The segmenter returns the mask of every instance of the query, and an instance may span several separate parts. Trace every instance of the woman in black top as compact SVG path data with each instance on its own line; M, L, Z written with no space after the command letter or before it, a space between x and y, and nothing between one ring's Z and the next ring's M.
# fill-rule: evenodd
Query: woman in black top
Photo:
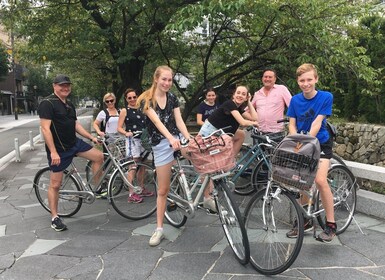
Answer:
M214 131L225 127L224 131L234 134L233 138L234 150L234 156L238 154L245 139L245 134L243 130L237 129L241 126L258 126L257 118L257 114L254 107L252 105L250 99L251 96L246 86L238 86L235 91L231 100L225 102L216 110L210 115L203 125L199 133L204 136L208 136ZM248 111L244 110L248 107Z
M124 96L127 102L127 107L121 110L119 117L118 126L117 130L126 137L126 156L131 157L136 161L141 161L141 156L144 151L144 149L141 144L140 136L134 136L134 133L138 131L142 131L145 126L145 117L141 111L136 108L136 103L137 97L136 93L134 89L129 88L125 91ZM144 178L143 169L139 169L137 172L138 180L142 188L140 195L135 193L131 187L129 190L129 194L128 203L139 203L143 202L143 197L152 196L155 194L147 190L144 185ZM128 179L131 183L135 174L135 170L133 170L128 173Z

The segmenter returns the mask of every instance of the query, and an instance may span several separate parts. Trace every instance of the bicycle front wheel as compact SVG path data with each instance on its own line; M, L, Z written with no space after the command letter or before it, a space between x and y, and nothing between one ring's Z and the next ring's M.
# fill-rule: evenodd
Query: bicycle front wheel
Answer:
M249 195L255 192L255 190L252 184L252 172L258 162L258 158L255 158L236 180L234 181L235 187L234 191L236 194L243 195ZM238 163L242 164L243 163L238 161L243 158L243 156L247 154L251 148L247 146L243 145L238 156L237 157L237 163ZM245 159L244 162L245 162L249 159ZM250 157L254 155L250 154ZM240 169L239 171L236 172L240 172Z
M167 203L166 207L165 216L168 222L174 227L178 228L184 225L187 221L186 212L183 206L181 205L168 195L167 199ZM184 188L183 187L183 180L179 173L174 173L171 180L170 189L169 193L171 193L183 199L187 200L187 196Z
M347 229L351 222L356 208L356 202L357 198L356 189L356 181L354 176L350 170L346 166L342 165L333 165L328 172L328 182L331 189L333 195L334 209L334 213L335 221L337 225L337 229L336 234L338 235L342 233ZM315 209L317 211L323 208L319 192L317 193ZM316 218L323 229L325 228L325 214L324 212Z
M268 191L264 190L259 191L252 197L247 206L245 212L245 226L248 234L250 246L250 262L257 271L265 275L274 275L282 272L289 268L296 259L301 249L304 235L303 226L303 216L300 212L299 206L292 195L280 188L271 188L268 185ZM292 230L295 224L297 231L297 236L290 235L291 239L285 234Z
M248 263L250 256L250 251L247 233L245 229L244 223L238 207L235 202L233 195L226 183L227 182L223 179L219 180L215 180L214 183L215 189L214 193L214 197L219 216L221 223L223 229L230 246L239 262L242 264Z
M253 168L252 175L252 183L254 191L258 191L263 189L266 188L268 181L270 173L270 162L271 156L267 156L266 160L263 159L259 161L254 169Z
M78 195L61 193L67 191L80 191L81 189L77 180L65 170L61 186L59 192L58 209L58 215L62 217L68 217L72 216L77 213L80 209L82 205L83 199ZM37 198L40 204L49 212L51 211L48 201L48 190L50 183L50 171L49 167L45 167L37 172L34 178L33 185L35 192Z
M113 208L122 216L128 219L137 220L143 219L153 214L156 210L157 187L155 177L155 169L148 165L141 163L137 163L133 161L122 163L121 168L123 172L123 176L126 176L130 182L132 182L130 186L126 185L119 170L116 168L109 182L108 191L108 195ZM132 202L129 198L130 191L136 193L143 198L143 201L139 203Z

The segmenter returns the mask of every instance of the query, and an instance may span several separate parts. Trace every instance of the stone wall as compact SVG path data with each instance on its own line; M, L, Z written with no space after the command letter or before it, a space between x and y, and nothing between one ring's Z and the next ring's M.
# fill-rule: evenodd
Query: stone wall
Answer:
M363 124L349 123L335 125L337 126L338 134L334 150L338 155L347 160L380 166L385 166L385 126Z

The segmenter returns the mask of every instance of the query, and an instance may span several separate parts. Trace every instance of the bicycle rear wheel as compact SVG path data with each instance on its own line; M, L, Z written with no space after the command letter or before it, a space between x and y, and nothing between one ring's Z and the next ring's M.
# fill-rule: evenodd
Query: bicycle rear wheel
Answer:
M175 201L168 195L167 199L167 203L166 207L165 216L168 222L174 227L178 228L184 225L187 221L186 212L182 205ZM171 180L170 189L169 193L171 193L180 197L183 199L187 200L187 196L183 187L183 180L179 173L174 173Z
M351 172L346 166L337 164L331 167L328 172L328 181L332 191L334 204L338 203L338 205L334 206L334 211L335 221L337 225L337 229L336 234L338 235L342 233L347 229L351 222L356 208L356 202L357 198L356 189L356 181L354 176ZM323 208L319 193L318 191L316 199L315 210L317 211ZM320 225L324 229L325 227L325 212L316 217Z
M155 169L148 165L141 163L136 163L133 161L122 163L121 167L125 176L130 176L134 192L143 197L143 201L140 203L132 203L128 201L129 195L129 186L124 184L124 180L118 169L115 169L109 182L108 191L108 196L113 207L120 215L128 219L138 220L151 216L156 210L156 206L157 190L155 176ZM143 188L144 189L153 194L151 195L142 195Z
M331 165L341 164L342 165L346 166L346 164L342 158L334 153L333 152L332 158L330 160Z
M69 175L67 170L65 170L61 186L59 192L58 209L58 215L62 217L68 217L72 216L77 213L80 209L82 205L83 200L79 195L67 194L60 193L63 191L67 191L69 190L80 191L81 189L77 180L71 175ZM51 212L48 202L48 190L50 183L50 171L49 167L45 167L37 172L34 178L33 185L35 192L37 198L40 204L49 212Z
M248 263L250 256L250 251L247 233L245 229L244 223L238 207L235 202L233 195L224 179L214 181L215 190L214 191L214 197L220 220L225 234L230 246L239 262L242 264Z
M282 272L289 268L296 259L301 249L304 235L303 226L303 216L295 199L291 194L280 188L272 188L268 185L268 194L265 189L258 192L252 197L247 206L245 212L245 226L248 234L250 246L250 262L257 271L265 275L274 275ZM295 223L298 227L298 236L290 239L285 234L290 231Z

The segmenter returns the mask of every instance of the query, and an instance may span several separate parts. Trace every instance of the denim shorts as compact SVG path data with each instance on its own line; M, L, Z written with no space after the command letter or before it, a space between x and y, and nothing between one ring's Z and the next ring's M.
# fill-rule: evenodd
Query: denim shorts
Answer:
M131 136L130 138L126 138L126 156L128 157L139 158L144 151L145 151L141 143L141 139L137 138L132 138Z
M159 144L155 145L157 146L152 146L153 153L154 157L154 161L155 167L157 167L165 165L171 162L175 159L174 155L174 151L172 147L170 147L170 142L166 139L162 139ZM174 135L174 138L178 138L178 137Z
M71 163L73 159L77 154L81 152L85 152L93 148L92 147L92 146L85 142L81 139L77 138L75 145L67 150L62 152L58 152L58 153L60 157L60 164L58 165L51 165L51 158L49 150L47 150L47 157L49 166L51 171L54 172L60 172L65 170Z
M202 126L198 134L202 135L202 136L206 137L213 133L214 131L219 130L211 124L207 119Z

